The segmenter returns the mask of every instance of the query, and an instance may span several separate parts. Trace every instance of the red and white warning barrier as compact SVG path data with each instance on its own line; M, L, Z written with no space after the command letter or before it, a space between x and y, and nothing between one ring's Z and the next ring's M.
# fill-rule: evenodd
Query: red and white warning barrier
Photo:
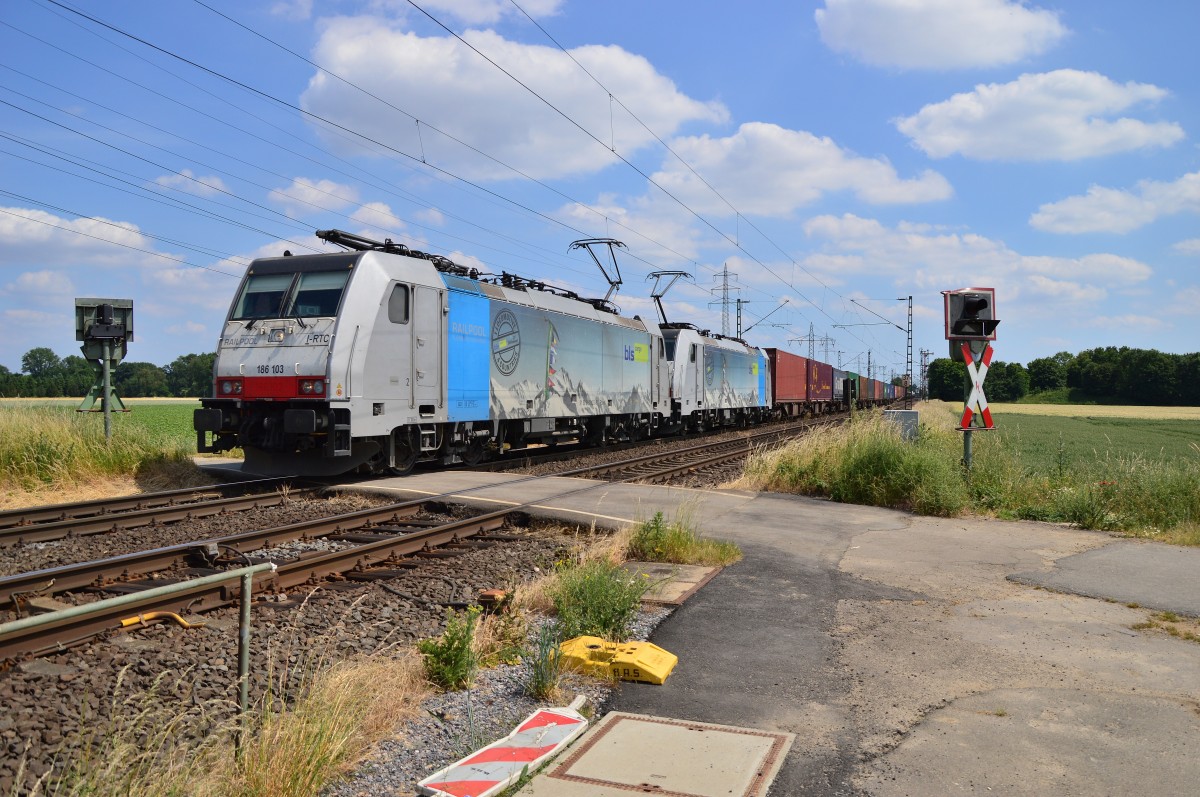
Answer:
M529 716L506 737L483 748L419 782L417 791L431 797L489 797L498 793L520 778L524 770L532 771L566 746L587 728L587 720L578 712L576 704L582 705L581 697L569 707L542 709Z
M972 386L961 421L961 429L971 429L973 416L977 412L984 421L984 428L991 429L994 425L983 389L983 383L991 363L993 351L990 345L986 344L979 364L976 368L969 344L963 343L962 350L964 360Z

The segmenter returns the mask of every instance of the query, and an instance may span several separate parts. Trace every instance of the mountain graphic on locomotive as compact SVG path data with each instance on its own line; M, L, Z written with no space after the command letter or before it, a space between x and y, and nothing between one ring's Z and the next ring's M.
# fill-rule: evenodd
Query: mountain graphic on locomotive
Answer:
M242 448L247 471L270 475L336 475L356 470L403 475L418 462L474 464L512 449L567 440L588 444L758 423L769 418L825 411L845 404L848 392L864 405L892 400L902 390L774 349L763 349L683 323L650 323L621 315L607 298L591 299L511 274L485 275L438 256L336 230L316 232L348 252L256 259L248 268L225 320L214 366L214 392L194 414L198 452L213 453ZM831 389L853 379L854 390Z

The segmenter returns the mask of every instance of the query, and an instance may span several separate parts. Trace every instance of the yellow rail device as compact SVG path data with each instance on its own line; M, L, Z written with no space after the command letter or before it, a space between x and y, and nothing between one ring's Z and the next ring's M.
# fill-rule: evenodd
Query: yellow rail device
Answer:
M677 656L649 642L613 643L593 636L582 636L561 643L564 666L590 674L659 685L663 684L678 662Z

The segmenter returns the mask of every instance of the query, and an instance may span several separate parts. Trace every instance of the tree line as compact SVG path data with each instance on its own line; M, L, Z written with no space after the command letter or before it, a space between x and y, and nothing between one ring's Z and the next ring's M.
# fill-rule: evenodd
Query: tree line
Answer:
M1126 347L1105 347L1082 351L1077 355L1064 352L1030 361L1028 366L994 360L987 373L984 390L989 401L1010 402L1031 394L1057 393L1069 401L1098 401L1111 403L1168 406L1200 406L1200 353L1179 355ZM927 378L929 397L949 401L963 401L966 372L965 364L946 358L940 358L929 363Z
M38 347L28 351L21 358L22 371L16 374L0 364L0 397L81 397L87 394L97 379L96 366L81 356L75 355L59 358L50 348ZM211 395L215 353L182 355L164 367L152 363L124 361L118 364L111 375L112 383L119 397L206 397Z
M1064 352L1030 361L1027 366L995 360L989 368L984 390L990 401L1011 402L1030 394L1062 391L1067 399L1136 404L1200 406L1200 353L1179 355L1126 347L1106 347L1083 351L1077 355ZM40 347L29 350L21 358L22 371L16 374L0 364L0 397L80 397L86 395L96 380L95 366L77 354L60 359L50 348ZM119 362L111 378L119 397L210 397L215 353L181 355L165 367L146 362ZM928 396L949 401L963 401L966 372L965 364L941 357L930 362L927 373Z

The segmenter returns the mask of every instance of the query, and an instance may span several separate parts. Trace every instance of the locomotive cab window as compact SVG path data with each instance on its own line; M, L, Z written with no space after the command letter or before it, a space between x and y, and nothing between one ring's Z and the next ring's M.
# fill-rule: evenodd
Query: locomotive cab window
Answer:
M305 272L299 274L290 307L285 315L289 317L308 317L335 316L346 284L349 277L349 271L337 271L335 272Z
M293 278L293 274L265 274L252 276L246 283L242 294L235 306L234 319L276 318L282 315L281 310L283 302Z
M409 319L409 286L402 284L395 284L388 300L388 313L389 321L398 324L406 324Z
M235 305L235 310L232 316L235 320L332 316L336 315L349 275L348 271L306 271L298 273L269 273L252 275L246 282L242 293Z
M690 362L695 363L697 354L697 344L691 344L690 351Z

